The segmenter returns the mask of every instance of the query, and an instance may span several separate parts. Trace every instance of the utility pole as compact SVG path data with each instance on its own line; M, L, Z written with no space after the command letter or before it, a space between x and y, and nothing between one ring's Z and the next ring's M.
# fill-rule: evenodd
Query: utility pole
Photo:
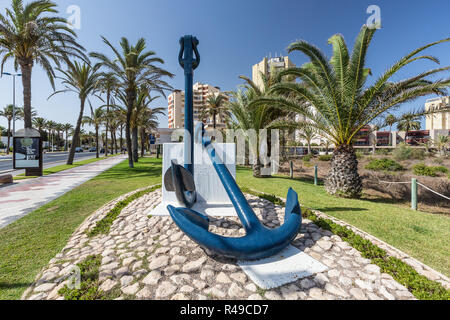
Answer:
M13 74L6 72L2 73L13 77L13 132L12 136L14 137L16 131L15 128L16 109L15 96L15 80L16 76L19 77L23 75L18 73L17 74ZM9 146L8 147L9 149Z

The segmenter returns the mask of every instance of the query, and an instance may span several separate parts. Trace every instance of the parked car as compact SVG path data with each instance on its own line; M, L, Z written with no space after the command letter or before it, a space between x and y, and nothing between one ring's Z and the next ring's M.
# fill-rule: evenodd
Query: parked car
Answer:
M84 151L81 147L77 147L75 150L76 153L83 153Z
M93 147L89 149L89 152L96 152L97 151L96 147Z
M103 154L105 153L105 149L103 147L101 150L100 148L100 153Z

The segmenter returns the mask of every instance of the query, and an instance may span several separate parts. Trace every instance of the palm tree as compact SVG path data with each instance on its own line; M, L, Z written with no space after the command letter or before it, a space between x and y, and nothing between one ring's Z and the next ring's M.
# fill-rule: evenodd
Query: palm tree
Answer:
M110 113L109 111L111 103L113 104L111 95L118 89L119 83L114 73L110 72L102 72L99 76L99 82L98 86L101 93L106 93L106 115L105 113L106 121L105 144L105 156L108 156L108 131L110 128ZM112 133L111 131L111 140L113 140Z
M46 124L46 120L44 118L40 117L35 117L37 118L33 118L32 122L34 127L37 128L41 135L42 136L43 136L45 124Z
M442 135L438 135L438 137L434 144L435 144L441 155L445 157L447 152L447 148L450 142L450 140L449 136Z
M307 150L309 155L312 154L312 150L311 146L312 140L313 140L318 137L317 132L313 125L302 125L300 130L298 133L300 137L301 138L305 140L307 144Z
M57 67L61 67L61 62L67 62L70 57L86 58L83 52L84 48L77 43L75 32L68 27L66 18L49 15L59 13L56 9L56 4L48 0L39 0L33 1L24 6L22 0L12 0L11 9L6 8L6 16L0 15L0 53L3 57L1 64L1 72L3 75L3 68L6 61L13 58L15 68L20 67L22 76L24 107L24 116L25 128L32 128L31 101L31 77L34 64L39 64L46 72L53 88L55 74L52 65L52 61Z
M333 47L333 55L330 62L318 48L305 41L298 41L291 44L288 49L289 53L298 51L304 53L311 61L299 68L290 68L281 72L279 76L293 75L303 81L299 83L286 82L274 86L269 92L273 94L282 94L286 96L262 98L254 105L271 103L275 106L302 114L313 123L317 129L331 138L335 146L331 168L326 181L326 190L331 194L353 197L359 197L362 192L362 180L358 173L358 163L353 146L354 138L363 127L404 103L429 94L445 94L445 90L450 84L449 79L432 82L424 78L449 69L450 67L431 70L398 82L389 82L394 75L412 62L424 59L439 62L435 57L417 55L421 52L430 47L450 40L446 39L429 44L413 51L402 58L377 79L372 85L367 84L367 79L371 72L366 66L366 57L370 43L376 30L363 26L355 42L353 52L349 52L342 35L335 35L328 40ZM313 111L308 107L313 105Z
M87 98L96 92L99 74L98 73L99 66L97 65L93 67L86 63L80 63L76 61L72 63L68 62L68 70L63 70L59 68L57 70L63 74L63 77L59 77L66 89L54 92L50 97L56 94L60 93L73 92L77 94L80 101L80 111L73 136L73 142L78 140L83 117L85 104ZM75 154L75 143L72 144L67 162L68 165L72 165Z
M105 118L104 119L105 114L103 110L100 108L95 109L95 111L90 105L91 112L91 116L84 116L82 120L82 125L87 124L93 126L94 126L95 130L96 152L96 158L99 158L99 131L100 127L103 123ZM106 151L106 146L105 149Z
M11 123L14 117L14 107L11 103L2 109L1 111L0 109L0 117L5 117L7 121L8 126L7 127L7 154L9 154L10 145L11 131ZM15 115L16 119L21 119L23 115L23 109L16 106L15 111Z
M225 107L225 102L227 101L227 97L221 93L217 94L213 94L208 97L206 103L206 107L207 113L209 117L212 117L213 123L213 128L215 131L217 124L217 117L218 115L221 119L226 117L226 113L227 111Z
M407 112L402 115L401 115L397 121L398 122L397 126L400 131L405 131L407 136L410 131L415 130L420 130L421 126L421 121L420 121L423 116L423 114L415 112Z
M390 114L386 117L385 122L385 124L390 127L390 132L392 132L392 128L394 124L398 122L397 118L394 115Z
M65 133L66 138L65 141L65 151L69 150L68 149L68 135L69 131L73 129L73 125L69 123L67 123L63 125L63 129Z
M262 177L260 155L261 150L260 139L260 130L269 128L272 123L282 115L279 110L277 110L266 105L262 105L255 107L249 107L250 103L260 97L257 92L251 86L246 86L247 90L239 90L231 94L232 98L227 104L229 111L232 115L230 119L232 129L242 130L246 134L246 138L249 143L252 153L256 158L252 164L252 169L254 177ZM249 141L251 133L255 133L256 143L252 143Z
M131 120L134 104L138 95L138 90L141 85L145 85L150 90L159 92L165 97L164 90L171 90L173 88L160 78L164 76L173 77L173 74L161 68L155 66L155 63L165 63L162 59L155 57L156 52L150 51L145 52L146 46L146 41L142 38L137 41L136 45L132 46L124 36L120 41L121 51L120 53L106 38L102 37L104 42L114 53L116 59L112 60L102 53L91 53L91 57L98 59L102 65L114 74L120 82L120 86L126 98L127 115L126 122L126 138L129 162L129 168L134 167L133 160L131 134Z
M49 142L51 141L51 145L52 145L51 151L54 151L54 134L55 128L57 124L57 123L51 120L48 120L46 123L46 129L48 130Z

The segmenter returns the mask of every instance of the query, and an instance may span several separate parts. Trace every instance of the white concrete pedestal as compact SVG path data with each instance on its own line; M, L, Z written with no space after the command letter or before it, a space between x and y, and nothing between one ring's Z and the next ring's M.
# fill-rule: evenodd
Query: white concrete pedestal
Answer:
M211 216L237 216L236 212L217 174L207 153L200 144L194 144L194 179L197 192L197 202L192 209L201 213ZM174 160L180 165L184 164L184 143L172 143L170 144L164 144L163 171L162 203L152 210L148 215L157 216L164 216L169 215L167 208L168 204L177 207L183 206L178 203L175 193L167 191L164 186L164 175L171 166L171 161ZM236 177L235 150L235 144L215 144L216 153L222 160L234 178Z

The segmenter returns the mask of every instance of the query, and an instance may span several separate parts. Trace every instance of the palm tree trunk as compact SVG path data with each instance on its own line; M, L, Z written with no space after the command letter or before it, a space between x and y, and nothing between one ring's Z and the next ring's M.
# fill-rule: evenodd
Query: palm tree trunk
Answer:
M11 120L8 120L8 124L7 139L7 150L6 154L9 155L10 146L11 128L10 129L11 125ZM1 133L0 135L1 137Z
M85 100L81 98L80 107L80 111L75 130L74 129L73 140L71 141L77 141L79 137L84 112ZM73 143L70 149L69 156L67 161L67 165L72 165L74 160L76 145L77 144ZM82 142L80 140L80 148L81 146Z
M122 153L123 147L123 126L121 123L120 128L120 149Z
M141 157L143 158L145 154L145 145L146 139L145 128L141 128Z
M133 160L134 162L138 162L139 159L137 158L139 157L138 150L138 128L136 127L135 126L132 130L132 148Z
M125 127L126 139L127 150L128 154L129 166L130 168L134 168L133 157L132 149L131 130L131 121L133 106L135 98L135 91L134 93L132 89L131 90L127 90L127 108L126 123Z
M106 124L105 141L106 139L105 146L105 157L109 156L108 155L108 137L109 119L109 108L110 96L110 92L108 88L107 93L107 109L106 120ZM111 135L112 137L112 133L111 131Z
M213 111L213 128L215 131L216 127L216 113L217 112Z
M115 154L118 154L118 147L117 142L116 129L114 129L112 137L113 137L115 152Z
M30 58L26 60L22 60L19 62L21 67L22 76L23 92L24 106L23 104L24 116L24 128L32 128L31 102L31 79L33 62Z
M98 160L99 156L99 129L97 125L95 129L96 131L96 157ZM107 147L105 150L105 154L107 149Z
M352 146L346 145L342 145L335 148L331 164L331 168L325 183L325 187L328 193L335 195L346 197L357 198L361 196L363 186L362 185L362 180L358 172L358 162L355 151Z

